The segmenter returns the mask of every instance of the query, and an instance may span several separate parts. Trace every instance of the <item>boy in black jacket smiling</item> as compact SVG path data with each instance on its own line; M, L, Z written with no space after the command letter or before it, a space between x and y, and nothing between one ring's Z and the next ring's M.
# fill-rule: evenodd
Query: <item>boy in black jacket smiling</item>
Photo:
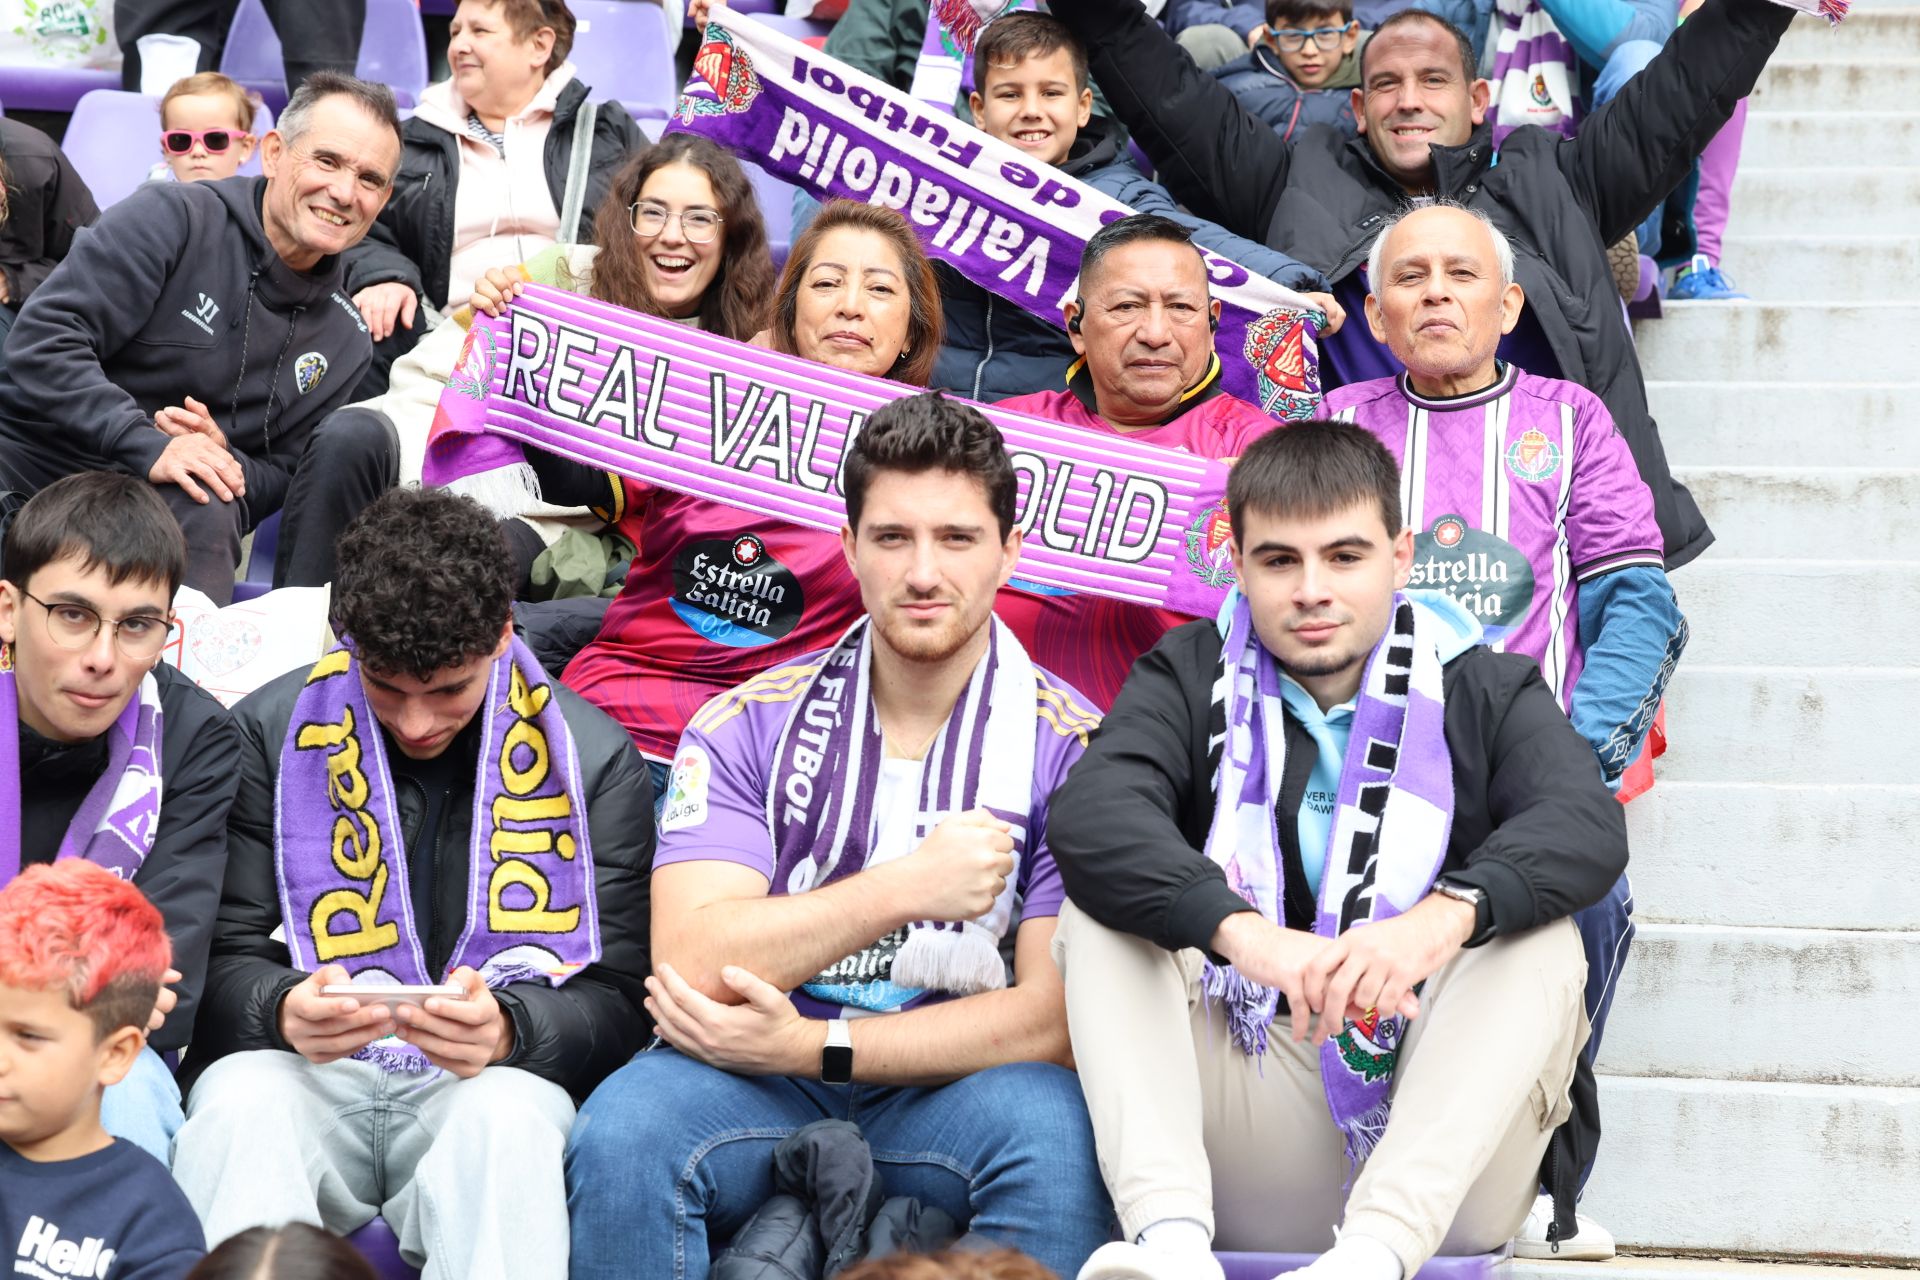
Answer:
M1317 422L1271 433L1251 446L1231 473L1228 501L1241 592L1224 631L1207 621L1176 629L1137 665L1087 754L1055 797L1048 831L1070 896L1054 946L1066 979L1070 1030L1106 1176L1126 1239L1095 1254L1080 1280L1220 1275L1208 1248L1319 1251L1340 1226L1339 1244L1302 1275L1404 1280L1436 1253L1486 1253L1508 1240L1531 1206L1539 1161L1560 1118L1586 1029L1580 1000L1585 965L1569 915L1603 895L1626 865L1625 822L1585 748L1529 662L1482 648L1473 618L1439 593L1405 592L1413 545L1400 520L1398 468L1375 439L1353 426Z

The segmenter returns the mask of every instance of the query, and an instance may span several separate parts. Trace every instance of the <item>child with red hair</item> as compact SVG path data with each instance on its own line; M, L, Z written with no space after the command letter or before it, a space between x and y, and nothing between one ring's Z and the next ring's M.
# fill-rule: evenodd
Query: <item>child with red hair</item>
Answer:
M134 1144L108 1136L100 1121L101 1092L124 1077L145 1045L146 1028L172 953L159 913L135 887L93 863L71 858L29 868L0 890L0 1257L12 1257L18 1273L47 1277L112 1276L119 1280L161 1280L185 1275L204 1252L203 1235L190 1205L159 1162Z

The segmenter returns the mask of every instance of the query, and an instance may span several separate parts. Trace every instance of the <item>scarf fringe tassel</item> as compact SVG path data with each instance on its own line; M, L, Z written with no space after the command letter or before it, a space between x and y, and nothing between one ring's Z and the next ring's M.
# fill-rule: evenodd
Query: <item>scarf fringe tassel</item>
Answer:
M1262 1057L1267 1051L1270 1027L1277 1013L1278 992L1252 982L1230 966L1222 967L1208 961L1203 972L1202 989L1208 1000L1219 1003L1227 1017L1231 1039L1242 1053Z
M1006 984L1005 966L998 949L983 930L971 923L957 934L926 927L912 928L895 957L891 972L892 981L904 986L943 991L962 995L1002 989Z
M515 518L542 501L540 482L531 465L523 462L458 478L445 485L448 490L472 498L499 519Z

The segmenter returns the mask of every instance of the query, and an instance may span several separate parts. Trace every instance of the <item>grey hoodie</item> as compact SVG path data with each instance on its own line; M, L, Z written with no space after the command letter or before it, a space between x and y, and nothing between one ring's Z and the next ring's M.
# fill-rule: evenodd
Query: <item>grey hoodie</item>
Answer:
M372 356L367 327L342 287L340 260L329 256L308 274L291 270L267 241L260 213L267 179L237 177L214 182L144 185L78 234L66 258L28 300L6 342L6 368L0 372L0 459L30 457L34 472L56 476L88 470L119 470L145 479L168 441L153 425L153 413L190 395L205 403L244 467L247 506L256 520L280 507L306 439L324 414L347 402Z

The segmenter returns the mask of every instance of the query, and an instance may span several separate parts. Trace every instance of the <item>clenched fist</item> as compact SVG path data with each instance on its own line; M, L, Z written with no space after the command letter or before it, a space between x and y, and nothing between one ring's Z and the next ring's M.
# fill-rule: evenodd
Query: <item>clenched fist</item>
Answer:
M1002 893L1015 867L1010 826L982 808L951 815L940 823L912 854L895 864L910 880L918 918L950 922L969 921L986 913Z

